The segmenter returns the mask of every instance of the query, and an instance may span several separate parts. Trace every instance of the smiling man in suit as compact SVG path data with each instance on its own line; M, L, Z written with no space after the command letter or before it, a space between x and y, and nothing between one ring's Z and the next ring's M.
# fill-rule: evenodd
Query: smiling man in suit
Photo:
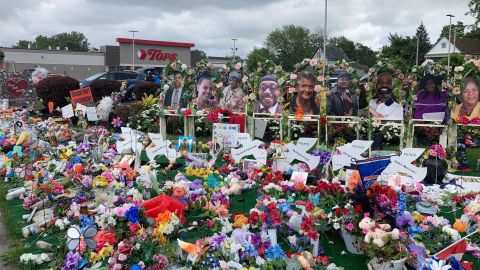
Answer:
M164 104L165 107L171 107L175 110L178 108L184 108L188 107L183 97L183 79L184 81L183 75L179 72L174 73L173 88L169 88L166 93L165 95Z

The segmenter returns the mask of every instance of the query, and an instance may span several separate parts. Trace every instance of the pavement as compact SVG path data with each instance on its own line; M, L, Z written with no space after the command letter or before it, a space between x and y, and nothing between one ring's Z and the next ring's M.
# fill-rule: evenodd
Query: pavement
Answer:
M7 251L10 247L10 242L8 238L7 233L4 226L3 221L2 222L3 216L1 212L0 215L0 255L1 255ZM0 269L5 270L16 270L18 269L10 265L5 265L3 261L0 260Z

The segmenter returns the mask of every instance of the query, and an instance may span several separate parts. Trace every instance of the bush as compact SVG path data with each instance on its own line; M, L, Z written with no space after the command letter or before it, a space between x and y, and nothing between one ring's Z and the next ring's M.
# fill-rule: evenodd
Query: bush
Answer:
M157 89L160 88L160 85L153 82L147 81L140 81L135 85L134 89L135 99L137 100L141 100L145 95L156 95Z
M118 91L120 90L121 84L121 83L115 80L108 79L104 79L102 80L98 80L94 81L90 84L90 88L92 93L92 95L95 101L100 101L103 97L108 96L110 96L113 92Z
M42 99L44 106L48 108L48 102L53 101L55 107L61 107L65 106L69 103L66 98L70 98L70 91L79 89L79 81L73 78L66 76L61 76L57 75L55 76L50 76L44 79L39 82L36 88L37 96Z

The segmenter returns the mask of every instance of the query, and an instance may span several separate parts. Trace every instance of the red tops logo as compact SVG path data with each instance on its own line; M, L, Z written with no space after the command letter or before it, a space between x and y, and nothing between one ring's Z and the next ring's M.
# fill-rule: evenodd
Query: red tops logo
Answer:
M137 57L141 60L143 60L147 58L148 55L148 60L155 60L159 61L166 60L174 60L178 57L176 53L164 53L159 49L155 49L153 48L146 51L143 49L139 49L137 53Z

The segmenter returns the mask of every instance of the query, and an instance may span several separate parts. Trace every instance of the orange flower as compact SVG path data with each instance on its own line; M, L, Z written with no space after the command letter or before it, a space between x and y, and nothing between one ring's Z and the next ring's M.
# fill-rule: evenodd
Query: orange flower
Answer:
M303 108L299 107L297 107L296 112L294 117L296 121L297 120L299 121L303 120L304 116Z
M455 223L453 225L453 229L457 230L460 233L462 233L466 231L467 230L468 222L463 221L460 219L456 219Z
M161 224L165 224L169 222L171 214L171 212L167 210L165 212L161 213L159 213L156 219L156 222Z

